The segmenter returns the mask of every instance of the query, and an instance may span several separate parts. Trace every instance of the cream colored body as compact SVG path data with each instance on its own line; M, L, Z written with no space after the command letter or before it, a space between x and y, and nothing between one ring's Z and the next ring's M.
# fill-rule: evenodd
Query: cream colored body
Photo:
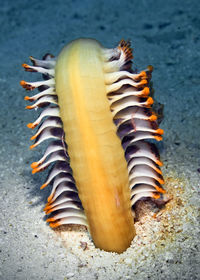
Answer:
M70 158L70 163L79 193L88 221L90 232L96 246L107 251L121 252L128 248L135 234L133 217L131 211L129 184L127 166L120 140L116 134L116 128L113 122L107 97L104 73L103 71L105 63L102 56L102 47L97 41L88 39L88 40L79 39L69 44L63 49L58 58L55 71L56 91L65 134L65 139L68 146L68 151Z

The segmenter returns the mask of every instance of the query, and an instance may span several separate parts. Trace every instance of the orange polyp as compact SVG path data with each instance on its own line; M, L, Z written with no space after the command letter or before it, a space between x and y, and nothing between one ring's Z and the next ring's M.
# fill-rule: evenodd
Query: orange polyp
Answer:
M23 80L21 80L20 83L21 86L24 87L25 87L27 83Z
M54 222L56 220L52 217L50 218L49 218L45 221L48 222Z
M154 114L152 114L149 118L150 121L156 121L157 120L157 116Z
M52 207L48 202L43 210L46 212L46 211L50 211Z
M37 134L33 135L30 139L30 140L34 140L37 136Z
M154 102L152 97L148 97L147 102L146 100L147 105L152 105Z
M48 184L49 183L44 183L40 188L41 190L45 188Z
M34 129L35 125L32 123L28 123L27 126L29 128Z
M49 225L51 228L55 228L61 225L61 223L57 222L53 222L55 223L49 223Z
M138 86L145 85L149 82L145 79L142 79L138 84Z
M160 198L160 194L154 193L153 192L152 197L155 199L159 199Z
M27 83L26 81L22 80L21 79L20 84L21 86L27 90L31 90L35 89L35 87Z
M163 166L163 163L159 160L157 160L156 163L157 165L162 166Z
M52 209L46 210L43 209L46 214L47 215L48 215L54 211L54 208L50 208Z
M32 174L36 174L35 173L43 171L46 167L46 166L39 165L41 164L39 162L38 167L34 168L33 167Z
M37 173L41 171L39 168L35 168L32 170L32 174L33 174Z
M159 187L155 185L155 189L159 192L164 194L165 193L167 192L162 188Z
M162 171L158 168L154 168L158 174L159 173L161 175L162 175Z
M162 139L162 137L157 135L156 134L155 138L157 141L161 141Z
M38 144L37 145L36 143L32 145L28 148L32 149L35 148Z
M25 96L24 99L25 100L29 100L32 99L28 96Z
M142 79L146 79L147 77L147 75L145 71L141 71L139 74L140 77L142 77Z
M28 105L30 106L26 106L25 109L33 109L34 107L34 105Z
M35 70L29 65L25 63L21 65L23 66L22 67L26 68L25 69L25 71L30 72L36 72L36 70Z
M51 203L51 201L53 197L54 194L50 195L47 199L48 203Z
M148 87L145 87L142 91L142 95L145 97L149 95L150 91Z
M30 68L29 67L25 62L24 64L23 62L22 67L26 68Z
M157 133L161 135L164 134L164 130L162 129L157 129L156 132Z
M36 168L39 166L38 162L34 162L31 164L31 168L35 169Z
M157 180L162 186L164 184L164 180L159 178L157 178Z

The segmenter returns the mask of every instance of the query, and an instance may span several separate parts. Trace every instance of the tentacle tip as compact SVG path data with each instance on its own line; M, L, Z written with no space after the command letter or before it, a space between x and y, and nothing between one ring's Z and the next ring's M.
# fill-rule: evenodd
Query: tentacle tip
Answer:
M144 96L148 96L150 92L150 91L149 87L145 87L143 90L143 94Z
M165 181L162 179L161 178L159 182L161 185L165 184Z
M44 189L48 184L44 183L40 188L40 190Z
M145 71L141 71L140 74L140 76L144 79L148 78L147 77L147 75Z
M25 109L33 109L33 106L26 106Z
M145 79L144 79L139 82L139 86L144 85L145 85L149 82Z
M157 133L161 135L164 134L164 130L162 129L157 129Z
M31 169L32 168L34 169L38 167L38 163L37 162L33 162L31 165Z
M155 136L155 138L157 141L161 141L163 138L160 136Z
M27 126L28 128L32 128L33 124L32 123L28 123Z
M52 195L51 195L47 198L47 202L50 203L52 199Z
M53 217L51 218L49 218L45 221L49 223L50 222L54 222L55 220Z
M151 196L155 199L159 199L160 198L160 194L159 193L155 193Z
M27 126L29 128L34 129L36 125L33 124L35 123L28 123Z
M158 160L156 162L159 166L163 166L163 165L162 161Z
M61 225L61 223L57 222L50 222L49 225L51 228L55 228Z
M158 192L163 194L166 193L166 190L158 186L155 186L155 187Z
M28 65L25 63L23 63L22 66L24 68L28 68Z
M36 137L34 134L30 139L30 140L34 140Z
M154 102L152 97L150 97L147 99L147 103L148 105L152 105Z
M34 144L29 147L31 149L35 148L36 145Z
M21 80L20 83L21 86L24 87L26 86L26 82L23 80Z
M21 86L27 90L34 90L35 88L35 87L23 80L21 80L20 83ZM27 67L26 69L28 69Z
M149 119L151 120L149 121L156 121L157 120L157 116L154 114L152 114Z
M34 174L40 171L37 170L37 168L34 168L32 171L32 174Z
M44 212L48 213L46 212L50 213L48 212L51 211L51 208L50 210L51 206L47 203L44 209L43 208Z

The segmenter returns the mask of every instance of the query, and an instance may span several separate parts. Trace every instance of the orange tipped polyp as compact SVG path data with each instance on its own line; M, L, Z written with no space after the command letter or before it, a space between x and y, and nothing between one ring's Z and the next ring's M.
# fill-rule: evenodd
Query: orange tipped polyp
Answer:
M163 163L159 160L156 161L156 162L159 166L163 166Z
M27 83L23 80L21 80L20 83L20 84L23 88Z
M162 171L158 168L156 167L155 169L157 173L162 174Z
M166 193L166 191L164 189L157 186L155 186L156 190L161 193Z
M147 84L147 80L145 79L144 79L140 81L139 86Z
M160 198L160 194L154 193L153 193L152 197L155 199L159 199Z
M26 106L25 109L32 109L34 107L30 105L31 106Z
M148 87L146 87L143 89L143 93L141 93L145 96L148 96L150 91Z
M28 148L32 149L36 147L38 145L34 144L32 145Z
M32 123L28 123L27 126L28 128L32 128L33 129L34 128L34 124Z
M37 136L37 135L38 134L34 135L30 138L30 140L34 140Z
M48 184L49 183L44 183L40 188L41 190L45 188Z
M48 203L50 203L53 197L53 194L51 195L47 198Z
M144 79L148 78L147 77L147 75L145 71L141 71L139 75L141 77Z
M158 181L161 185L164 184L164 180L159 178Z
M53 222L49 223L49 225L51 228L55 228L61 225L61 223L57 222Z
M62 120L71 165L81 201L87 218L91 235L96 247L108 251L121 253L128 248L135 234L134 224L131 209L129 184L127 166L122 146L116 132L116 128L113 122L108 100L107 95L104 76L104 59L102 56L102 47L97 41L89 39L79 39L66 46L60 54L57 61L55 70L56 92L58 96L60 111L60 115ZM54 227L60 224L49 224ZM143 79L142 84L148 82Z
M48 202L43 210L45 211L49 211L50 208L51 210L51 206Z
M54 210L54 208L53 208L49 210L44 210L44 211L46 214L47 215L53 212Z
M154 114L152 114L149 119L151 121L156 121L157 120L157 116Z
M53 217L51 218L49 218L45 221L48 222L54 222L55 220Z
M31 168L35 169L36 168L37 168L39 164L36 162L34 162L31 164Z
M157 141L161 141L162 139L162 137L157 135L156 134L155 138Z
M27 68L28 66L25 62L24 64L23 62L22 67Z
M34 168L32 171L32 174L34 174L40 171L38 168Z
M161 136L164 132L164 130L162 129L157 129L156 133L161 134Z
M152 105L154 102L152 97L150 97L147 99L147 103L148 105Z

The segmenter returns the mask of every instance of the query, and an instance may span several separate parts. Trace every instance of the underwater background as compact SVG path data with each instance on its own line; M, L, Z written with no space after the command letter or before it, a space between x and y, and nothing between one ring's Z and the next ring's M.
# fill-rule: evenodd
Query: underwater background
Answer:
M95 0L38 1L28 0L8 1L0 0L0 129L0 279L55 279L59 280L78 279L199 279L200 268L199 239L200 229L199 225L200 149L200 59L200 0L139 0L111 1ZM26 93L19 85L20 80L35 81L40 75L31 75L22 70L21 63L29 63L29 55L38 58L49 52L57 56L65 44L79 37L90 37L98 40L107 48L114 48L121 39L131 40L134 55L133 66L141 71L151 64L154 68L152 80L155 92L154 96L157 101L164 105L164 117L160 126L165 132L163 142L158 145L163 163L163 174L166 182L164 186L171 199L166 206L158 212L147 204L143 214L136 222L137 235L129 249L122 254L107 253L95 248L86 230L82 227L75 226L53 231L45 222L43 208L51 188L40 191L39 188L44 181L46 174L32 176L30 164L40 158L44 149L42 145L33 152L29 150L31 132L25 125L37 118L36 111L25 111L26 102L23 100Z

